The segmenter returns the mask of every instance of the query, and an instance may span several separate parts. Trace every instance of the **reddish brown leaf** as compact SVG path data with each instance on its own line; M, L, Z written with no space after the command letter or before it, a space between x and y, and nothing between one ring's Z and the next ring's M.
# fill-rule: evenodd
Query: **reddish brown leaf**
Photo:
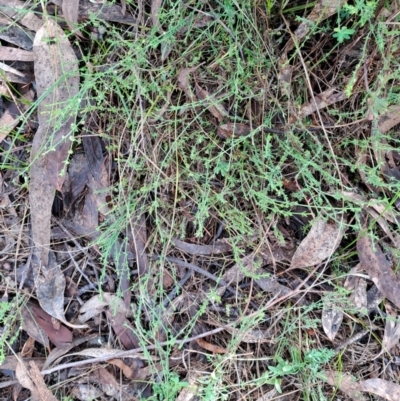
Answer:
M197 339L196 340L197 344L201 346L203 348L215 354L224 354L228 353L228 350L219 346L214 345L204 340L204 339L199 338Z
M134 334L134 330L132 326L128 321L123 314L118 312L115 316L108 310L106 313L109 319L114 332L119 339L123 345L127 350L134 349L139 347L139 341L138 337Z
M128 366L123 362L119 359L112 359L107 362L114 365L121 369L124 375L127 379L132 379L133 377L133 369Z
M391 262L386 258L378 244L375 244L375 250L373 250L371 240L367 234L366 236L360 237L357 242L357 249L359 258L363 268L370 276L372 280L382 294L384 296L400 308L400 284L391 267Z
M104 393L111 397L117 396L119 392L120 393L121 389L119 384L111 373L110 373L104 368L100 368L96 370L97 377L100 384Z
M51 319L51 316L39 307L32 305L26 306L30 312L35 320L38 326L46 333L49 338L57 347L61 347L69 345L72 340L72 332L62 324L58 330L54 329Z

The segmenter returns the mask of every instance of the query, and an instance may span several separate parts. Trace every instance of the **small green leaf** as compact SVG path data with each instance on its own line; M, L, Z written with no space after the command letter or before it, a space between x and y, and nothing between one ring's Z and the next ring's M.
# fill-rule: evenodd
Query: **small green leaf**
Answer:
M345 39L346 40L350 39L352 34L354 34L355 30L351 28L343 27L339 27L341 28L335 28L334 31L337 32L333 34L333 38L334 36L338 41L339 43L343 43Z

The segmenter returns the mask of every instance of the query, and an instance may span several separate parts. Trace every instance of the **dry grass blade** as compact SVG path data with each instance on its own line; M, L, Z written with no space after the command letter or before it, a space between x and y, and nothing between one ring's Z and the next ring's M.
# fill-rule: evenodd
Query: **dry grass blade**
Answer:
M327 222L318 218L314 223L311 229L298 248L293 256L290 267L292 269L310 267L319 264L332 255L339 245L344 234L343 228L336 223Z
M382 342L382 347L383 351L388 352L395 346L399 343L400 337L400 323L396 311L391 307L389 303L386 303L386 309L387 315L384 334Z
M375 250L374 252L371 240L368 235L358 238L357 247L358 255L363 268L365 269L381 293L398 307L400 307L400 284L391 267L391 262L386 257L378 244L374 244Z

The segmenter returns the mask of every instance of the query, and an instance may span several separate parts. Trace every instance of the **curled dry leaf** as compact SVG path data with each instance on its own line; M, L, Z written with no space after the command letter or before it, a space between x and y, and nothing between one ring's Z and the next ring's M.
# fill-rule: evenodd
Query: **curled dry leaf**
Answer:
M303 240L293 256L290 267L291 269L298 268L303 268L313 266L319 264L332 255L339 245L343 237L344 233L343 227L334 222L327 222L321 219L317 219L307 235Z
M246 124L236 123L229 123L218 126L217 135L224 139L234 137L246 136L250 134L251 130L250 126Z
M343 319L343 311L337 306L329 304L324 305L322 313L322 322L323 328L325 333L332 342L339 330Z
M132 379L133 377L133 369L131 368L122 361L123 360L117 359L112 359L107 362L120 368L124 375L127 379Z
M390 262L383 253L379 245L375 243L375 250L373 250L371 239L367 236L360 237L357 242L357 252L362 266L369 275L381 293L398 307L400 307L400 284L398 279L392 270Z

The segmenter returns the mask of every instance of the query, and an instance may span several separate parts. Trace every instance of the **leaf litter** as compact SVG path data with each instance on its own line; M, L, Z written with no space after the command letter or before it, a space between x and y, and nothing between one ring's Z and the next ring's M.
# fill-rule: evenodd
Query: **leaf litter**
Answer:
M313 27L329 23L342 7L356 19L358 11L346 2L316 1L311 12L295 16L283 4L278 25L259 7L259 19L241 31L235 31L244 13L208 1L196 6L179 5L168 15L170 5L159 0L144 4L57 0L22 14L23 2L8 1L1 18L2 61L0 139L4 147L1 176L0 256L4 274L2 306L14 302L21 304L22 332L7 322L5 330L21 340L18 358L7 355L1 373L14 374L20 384L31 392L31 399L55 399L47 385L62 389L51 374L58 371L70 380L63 394L81 399L156 396L158 382L176 374L174 399L192 398L208 388L209 377L231 383L234 371L243 376L240 386L233 387L231 399L271 399L280 391L287 397L307 387L331 398L338 387L341 398L362 399L365 392L390 400L398 399L397 371L398 347L398 206L396 184L400 178L398 146L390 132L399 122L397 106L371 92L376 75L370 63L384 64L366 36L365 29L326 55L329 66L318 62L317 49L326 49L335 38L326 29L318 40ZM262 56L280 55L277 70L259 66L247 75L242 72L257 63L243 37L228 48L225 44L258 26L263 20L269 23L250 41L264 40ZM354 378L332 369L312 383L303 381L321 371L325 352L340 352L345 371L353 372ZM125 38L132 43L149 43L145 58L132 57ZM347 118L355 104L368 104L364 119ZM30 173L28 204L24 176L12 169L25 163ZM233 366L213 371L217 355ZM380 15L395 19L398 11L393 4ZM92 56L102 49L111 52L98 64ZM181 44L194 42L203 55L191 58L194 50ZM123 83L133 77L140 86L126 90ZM366 214L370 217L367 235L359 227ZM302 368L295 365L297 347L304 357ZM341 160L340 167L329 159L333 154ZM175 14L181 12L181 23L175 26ZM183 391L187 374L191 391ZM317 356L307 356L306 343ZM270 39L279 31L279 45ZM266 383L253 385L262 374ZM20 386L13 395L25 396ZM212 41L224 32L224 40ZM199 44L197 32L205 35ZM296 82L306 82L308 91ZM146 59L146 66L134 64Z

